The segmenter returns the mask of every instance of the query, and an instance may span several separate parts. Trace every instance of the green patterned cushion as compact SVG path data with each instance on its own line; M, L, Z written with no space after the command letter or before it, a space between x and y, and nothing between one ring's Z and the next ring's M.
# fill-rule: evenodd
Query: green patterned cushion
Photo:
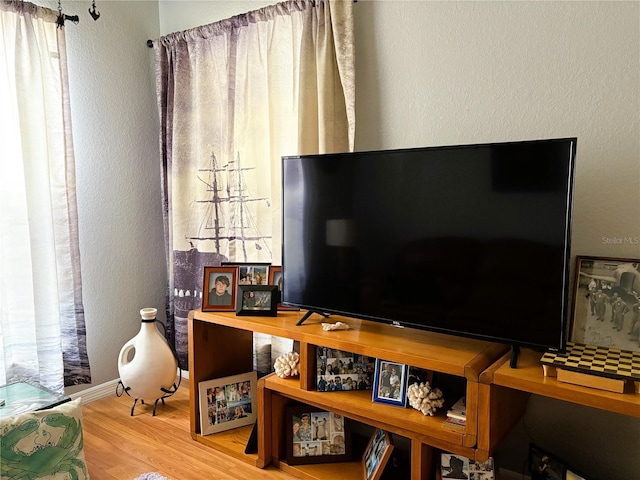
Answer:
M7 417L0 419L0 479L22 478L31 480L45 477L49 480L78 479L89 479L84 456L83 441L81 399L77 399L50 409Z

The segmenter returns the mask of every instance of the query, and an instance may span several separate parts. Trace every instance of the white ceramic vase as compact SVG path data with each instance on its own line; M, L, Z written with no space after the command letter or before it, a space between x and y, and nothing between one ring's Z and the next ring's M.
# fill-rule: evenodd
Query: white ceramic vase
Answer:
M139 333L125 344L121 349L118 361L118 366L121 382L125 392L135 399L131 411L132 416L138 398L144 403L154 401L153 415L155 415L157 402L174 393L176 389L177 360L167 341L155 326L157 309L153 308L143 308L140 312L142 319L141 327Z

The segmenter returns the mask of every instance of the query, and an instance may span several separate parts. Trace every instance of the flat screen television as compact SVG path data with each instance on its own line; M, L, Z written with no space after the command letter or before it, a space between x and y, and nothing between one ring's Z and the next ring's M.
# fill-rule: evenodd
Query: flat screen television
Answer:
M545 350L565 351L570 254L570 238L576 138L556 139L283 157L283 288L282 303L325 315L335 314L487 340Z

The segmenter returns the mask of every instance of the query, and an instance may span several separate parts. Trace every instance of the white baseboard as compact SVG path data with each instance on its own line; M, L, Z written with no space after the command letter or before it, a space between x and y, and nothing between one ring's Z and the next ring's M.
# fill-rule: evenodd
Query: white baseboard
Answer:
M97 400L111 396L116 394L116 389L120 379L116 379L72 394L70 396L72 400L79 398L81 398L83 405Z
M82 398L82 405L117 394L116 391L120 379L116 379L99 385L97 385L69 395L73 401L78 398ZM177 376L181 374L183 379L189 379L188 371L180 370L178 368Z

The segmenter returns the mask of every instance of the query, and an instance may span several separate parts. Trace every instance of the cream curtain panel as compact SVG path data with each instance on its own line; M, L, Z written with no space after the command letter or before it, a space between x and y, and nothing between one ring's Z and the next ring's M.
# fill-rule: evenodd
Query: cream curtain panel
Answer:
M82 301L75 187L75 170L71 131L64 29L56 29L57 12L25 2L0 0L0 143L2 150L0 157L0 384L20 380L36 382L61 392L64 386L91 382L86 348L86 336Z
M299 0L280 3L222 21L163 37L154 42L156 61L156 81L161 122L161 150L163 169L165 225L169 278L167 313L168 338L175 344L182 368L187 368L186 348L187 342L186 320L189 310L201 307L203 267L224 262L268 262L279 266L281 258L281 156L302 153L320 153L353 150L355 111L353 1L311 1Z

